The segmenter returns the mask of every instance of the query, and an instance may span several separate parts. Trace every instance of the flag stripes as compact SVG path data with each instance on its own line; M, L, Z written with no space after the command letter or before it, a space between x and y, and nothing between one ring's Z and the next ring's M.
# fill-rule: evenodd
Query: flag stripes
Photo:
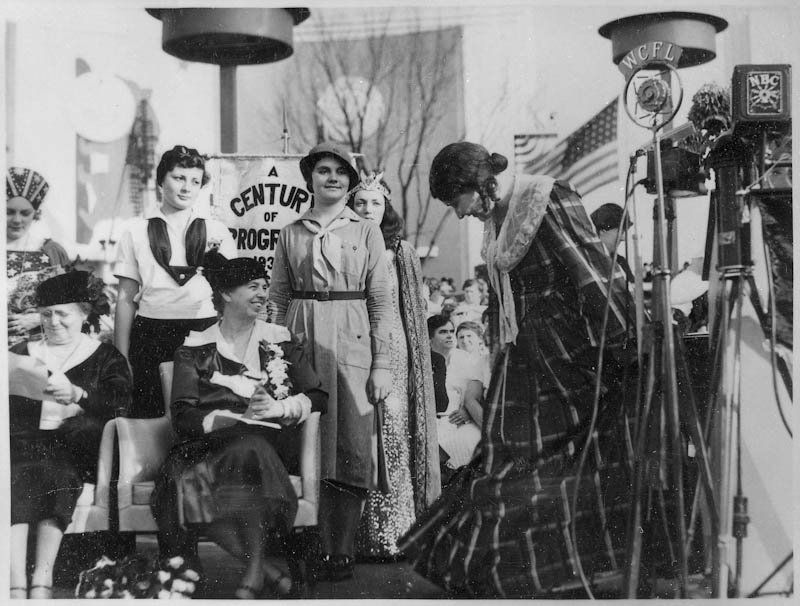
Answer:
M593 117L567 137L543 154L540 148L530 147L530 139L536 135L515 135L515 153L520 149L520 154L515 156L516 166L521 172L529 174L546 174L559 179L570 181L582 196L602 186L617 180L619 176L618 167L617 140L618 99L615 98ZM532 157L531 150L539 153Z
M557 137L557 133L536 133L538 134L518 135L514 135L514 147L515 163L517 171L522 172L526 172L525 167L527 163L536 158L545 155L551 148Z

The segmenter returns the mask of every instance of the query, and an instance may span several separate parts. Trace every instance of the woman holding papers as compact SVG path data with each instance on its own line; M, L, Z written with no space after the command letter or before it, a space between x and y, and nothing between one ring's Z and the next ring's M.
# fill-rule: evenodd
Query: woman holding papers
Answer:
M52 598L53 568L64 531L69 524L84 483L96 481L98 452L104 424L116 415L125 412L130 403L131 378L126 361L116 348L84 334L109 308L100 282L85 271L73 271L47 279L36 288L36 302L43 329L44 340L19 343L9 353L10 396L11 528L11 598ZM34 566L29 585L26 567L28 536L33 527L36 534Z
M247 565L235 597L254 600L267 588L285 596L291 589L291 580L263 559L268 528L286 532L292 528L298 500L288 474L298 466L299 426L313 411L325 411L327 396L301 348L292 342L288 329L256 319L266 303L267 278L263 265L250 258L227 259L213 251L206 254L205 272L214 290L214 304L221 313L221 321L200 332L191 332L182 347L176 350L171 409L173 425L179 437L163 467L152 498L152 510L162 533L162 549L169 555L181 554L189 525L202 525L205 534Z

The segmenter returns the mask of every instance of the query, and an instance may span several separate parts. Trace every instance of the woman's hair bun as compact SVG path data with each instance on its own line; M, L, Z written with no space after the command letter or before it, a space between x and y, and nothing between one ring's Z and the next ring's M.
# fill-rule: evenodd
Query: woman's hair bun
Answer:
M508 161L506 157L500 154L496 153L492 153L490 156L489 161L493 174L498 174L504 171L508 166Z

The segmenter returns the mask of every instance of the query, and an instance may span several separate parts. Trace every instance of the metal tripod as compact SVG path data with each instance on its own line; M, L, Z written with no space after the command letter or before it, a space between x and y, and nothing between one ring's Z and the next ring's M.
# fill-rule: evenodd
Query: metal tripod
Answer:
M688 539L684 499L684 459L689 439L697 451L700 476L711 511L712 531L717 525L707 451L690 384L686 381L680 392L685 402L682 410L679 400L678 374L688 377L688 369L681 348L677 347L673 328L670 292L672 269L667 234L674 231L668 226L658 129L653 129L657 193L654 216L653 293L653 322L646 336L644 364L645 389L640 408L634 422L634 444L635 454L631 514L629 519L625 592L627 598L636 598L639 588L643 544L645 540L645 527L657 528L656 517L660 519L672 565L679 581L679 595L683 598L688 597ZM675 505L671 516L667 510L667 500Z

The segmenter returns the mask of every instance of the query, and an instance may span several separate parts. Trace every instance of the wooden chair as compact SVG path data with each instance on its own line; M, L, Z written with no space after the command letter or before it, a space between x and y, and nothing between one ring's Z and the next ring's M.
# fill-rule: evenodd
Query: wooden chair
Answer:
M158 528L150 509L150 498L158 472L175 440L170 414L173 362L164 362L159 368L166 412L164 417L152 419L119 418L115 420L119 443L119 472L117 484L119 531L134 533L156 533ZM298 498L298 511L293 525L296 532L316 526L318 517L320 470L319 413L314 411L304 423L301 434L300 476L289 476ZM304 583L306 578L303 549L295 546L302 544L295 536L288 543L286 556L293 579L297 583Z

